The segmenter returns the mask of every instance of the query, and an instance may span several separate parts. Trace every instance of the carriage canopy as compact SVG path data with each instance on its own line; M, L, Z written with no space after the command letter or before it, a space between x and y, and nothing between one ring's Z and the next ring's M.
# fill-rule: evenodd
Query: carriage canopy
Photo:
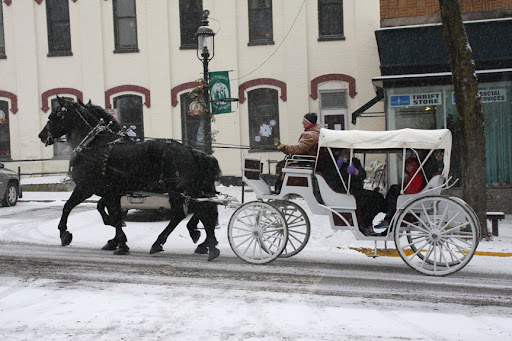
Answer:
M405 129L385 131L342 130L342 131L326 129L321 129L319 139L319 147L338 148L344 148L364 150L401 149L407 148L414 149L439 150L444 150L444 165L443 176L447 177L450 167L450 161L452 142L452 135L449 129L426 130L418 129Z

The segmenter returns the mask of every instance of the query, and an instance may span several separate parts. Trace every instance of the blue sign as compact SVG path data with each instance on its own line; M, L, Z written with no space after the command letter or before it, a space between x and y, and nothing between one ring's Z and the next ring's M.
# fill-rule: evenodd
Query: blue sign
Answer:
M410 106L411 104L411 96L409 95L391 95L390 98L390 106L393 107Z

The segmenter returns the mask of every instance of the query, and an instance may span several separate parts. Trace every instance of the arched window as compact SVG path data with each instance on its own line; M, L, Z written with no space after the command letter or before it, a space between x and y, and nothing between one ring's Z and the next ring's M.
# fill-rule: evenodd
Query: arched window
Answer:
M260 88L248 92L249 110L249 126L250 148L261 149L275 150L275 138L280 139L278 96L278 91L270 88Z
M54 158L57 159L68 159L71 157L73 149L72 150L71 144L67 142L67 137L63 136L53 144L53 148ZM51 100L51 111L55 110L59 105L57 98L55 98ZM62 98L70 100L74 100L73 98L67 97L61 97Z
M7 101L0 100L0 160L11 160L10 141L9 118L9 107Z
M182 140L183 144L198 149L203 149L204 132L202 116L198 115L190 115L189 105L193 102L188 93L183 93L180 97L181 112L181 116Z
M144 139L143 109L142 97L135 95L123 95L114 98L114 108L117 109L117 118L119 122L122 126L131 127L130 135L136 136L138 140L143 141Z

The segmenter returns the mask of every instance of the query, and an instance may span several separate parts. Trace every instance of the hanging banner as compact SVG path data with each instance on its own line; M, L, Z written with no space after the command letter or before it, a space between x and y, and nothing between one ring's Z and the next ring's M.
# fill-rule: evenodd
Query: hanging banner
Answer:
M219 101L219 99L227 98L231 98L230 89L230 85L228 71L220 71L216 72L209 72L210 96L211 102L212 114L231 113L231 103L227 101Z

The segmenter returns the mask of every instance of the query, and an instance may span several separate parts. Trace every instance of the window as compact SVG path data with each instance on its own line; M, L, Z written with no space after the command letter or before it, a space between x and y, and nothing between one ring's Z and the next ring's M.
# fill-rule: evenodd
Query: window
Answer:
M347 91L329 91L327 92L321 92L320 95L321 122L323 123L323 127L328 129L337 130L346 130L348 122L347 103Z
M204 121L200 115L191 115L189 107L193 100L190 97L188 93L185 93L180 96L181 110L182 134L182 140L183 144L197 149L203 149L204 131Z
M10 138L9 121L8 102L0 100L0 160L7 160L11 159L10 146Z
M274 44L273 37L272 12L272 0L248 0L249 28L249 46L254 45L265 45Z
M114 26L115 48L114 53L138 52L137 32L136 9L136 5L135 0L113 0Z
M181 43L180 49L197 49L197 42L195 34L201 23L203 9L202 0L179 0L180 23L180 27Z
M136 141L144 141L144 135L143 110L142 97L134 95L125 95L114 98L114 108L116 108L118 112L117 116L119 123L123 126L130 127L131 129L128 133L129 136L136 137Z
M261 150L262 149L266 149L275 151L275 139L280 139L279 124L278 94L277 90L266 88L256 89L248 92L249 110L249 129L250 147Z
M0 1L0 59L4 59L6 58L5 51L5 44L4 33L3 14L3 5Z
M47 19L48 41L48 50L49 48L48 56L68 56L72 55L71 48L70 24L68 2L67 0L46 0Z
M68 137L64 136L55 141L53 145L53 157L56 159L68 159L72 156L73 149L71 145L67 140ZM59 105L57 98L51 99L51 107L52 113ZM66 97L60 97L69 100L74 100L74 98Z
M343 20L343 0L318 0L318 11L319 33L319 41L337 40L341 40L345 39L344 35Z

